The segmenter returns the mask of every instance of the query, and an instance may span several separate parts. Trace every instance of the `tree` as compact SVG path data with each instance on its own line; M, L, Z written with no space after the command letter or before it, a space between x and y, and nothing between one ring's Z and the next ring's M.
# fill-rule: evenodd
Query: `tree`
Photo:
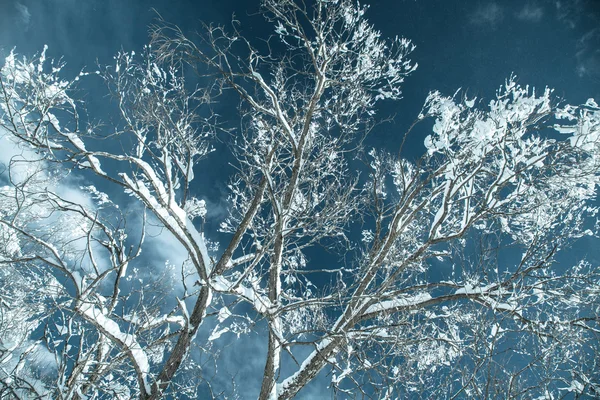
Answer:
M0 190L0 301L0 393L8 398L115 398L222 397L235 396L236 386L215 378L220 355L232 349L223 345L221 335L263 333L266 350L259 399L290 399L312 382L326 378L334 393L347 397L400 398L417 391L422 397L551 398L572 392L578 396L599 394L598 359L600 269L585 260L561 256L577 238L597 235L595 192L600 176L600 107L592 100L581 106L561 105L548 89L539 94L509 78L486 107L475 99L431 93L411 128L432 126L420 158L363 147L364 137L378 121L378 103L400 99L402 82L417 66L407 59L414 46L406 39L385 40L365 19L366 8L348 0L316 1L313 7L291 0L263 0L262 7L275 33L257 48L238 32L208 25L197 39L189 39L178 28L162 21L151 29L151 42L141 56L121 51L113 64L66 80L61 63L46 61L45 50L32 60L9 54L0 74L0 126L14 153L2 176L9 180ZM195 175L210 176L211 154L224 134L235 171L229 178L228 214L217 233L202 230L211 215L193 182ZM76 85L95 77L103 80L114 100L115 123L93 125L83 112ZM186 256L181 266L156 266L147 256L156 234L177 242ZM216 100L239 96L239 129L227 134L228 124L215 110ZM321 247L339 258L318 256Z

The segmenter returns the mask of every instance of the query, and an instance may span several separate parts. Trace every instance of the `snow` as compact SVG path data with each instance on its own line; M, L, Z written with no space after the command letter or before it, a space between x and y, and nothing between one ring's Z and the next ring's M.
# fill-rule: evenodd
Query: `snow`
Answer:
M444 194L439 208L436 214L432 223L430 232L429 234L431 239L436 239L439 226L441 220L444 216L449 210L450 206L449 200L452 180L448 179L445 184Z
M5 223L0 223L0 237L2 237L5 243L3 243L3 253L10 257L20 254L21 246L19 239L17 234L11 230L9 226L4 224ZM4 260L2 254L0 254L0 261ZM0 211L0 217L3 217L2 213Z
M197 217L204 219L206 217L207 211L206 204L205 200L198 199L194 197L192 197L187 200L184 207L184 211L189 219L192 220Z
M82 140L75 134L71 133L67 133L66 136L69 140L78 150L82 152L86 152L86 149L84 144Z
M217 325L212 332L208 339L208 341L213 341L217 339L223 334L227 332L229 332L229 328L226 327L226 328L219 329L219 326Z
M515 311L517 310L517 306L516 304L500 303L496 302L491 305L496 309L502 311Z
M171 323L176 324L184 328L186 324L186 320L184 317L176 315L165 315L160 317L151 318L144 324L140 325L140 329L146 330L152 328L157 327L165 323ZM131 319L131 323L135 323L138 318L136 315L135 317Z
M150 166L141 160L136 159L145 171L147 176L159 194L163 194L162 200L169 205L169 209L163 206L152 194L144 182L139 180L135 181L130 178L127 174L120 174L127 185L134 191L136 195L149 204L149 208L153 210L157 216L187 248L195 250L199 252L197 261L203 263L206 269L206 274L210 274L210 260L203 235L198 232L191 221L185 216L185 212L172 200L169 204L165 194L165 190L163 185L158 179ZM173 217L169 211L171 211L177 218Z
M92 168L98 173L102 175L106 175L105 173L102 169L99 161L96 157L92 155L88 155L87 157L89 162L90 163Z
M183 314L184 323L185 324L181 326L186 326L190 318L189 315L185 301L178 298L177 297L177 301L181 309Z
M331 381L333 384L337 384L342 381L345 377L352 374L353 372L352 368L349 366L345 368L339 376L335 374L333 374Z
M203 233L199 233L190 220L186 218L185 225L188 232L189 232L197 247L200 251L200 255L202 258L203 263L205 267L207 276L211 273L211 264Z
M221 323L230 317L232 314L228 308L226 307L224 307L220 309L218 313L218 321Z
M366 314L388 310L400 307L408 307L415 306L433 299L429 293L420 293L412 296L403 297L391 300L379 302L368 307Z
M493 289L498 285L496 284L490 284L485 286L477 287L473 287L470 283L466 283L464 287L459 289L454 292L458 295L463 294L482 294L487 293L491 290L489 289Z
M217 276L211 283L212 287L216 290L221 292L225 292L229 291L232 285L229 281L228 281L222 276Z
M566 390L570 392L574 392L579 394L583 394L584 393L585 385L580 382L573 380L570 385L570 386L565 388L561 388L561 390Z
M60 124L58 120L54 114L50 112L49 112L44 116L43 120L48 122L53 126L55 130L59 132L61 131Z
M43 65L46 59L46 52L48 48L48 46L49 45L45 44L39 58L39 62L37 68L38 73L41 73L43 70Z
M299 376L309 365L318 354L333 341L331 338L324 338L317 344L316 348L302 363L299 368L294 374L287 378L280 384L277 385L277 394L278 396L289 387L295 384Z
M141 375L144 386L147 393L151 393L152 389L148 381L147 376L150 368L148 358L146 354L137 341L134 335L122 332L118 324L109 318L99 309L90 303L82 303L79 308L81 313L102 332L112 340L117 342L125 351L129 353L135 365L136 371Z
M234 266L242 264L253 260L256 256L255 254L246 254L248 255L241 256L235 259L231 260L228 261L226 265L228 269L233 267Z
M254 282L253 287L247 287L240 283L235 289L231 289L234 285L222 276L218 276L211 281L211 286L216 290L222 292L233 292L240 295L253 305L257 312L261 313L265 313L269 310L271 303L267 296L262 295L258 293L258 282Z
M494 338L498 333L503 331L503 330L497 323L492 326L491 332L489 336L489 338Z
M70 273L77 288L78 292L82 293L81 292L83 289L83 279L79 273L80 272L75 271L71 271Z

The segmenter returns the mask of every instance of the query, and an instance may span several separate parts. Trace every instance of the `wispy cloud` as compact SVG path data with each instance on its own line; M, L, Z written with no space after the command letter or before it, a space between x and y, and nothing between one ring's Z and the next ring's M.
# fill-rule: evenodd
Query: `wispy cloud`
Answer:
M24 5L19 2L17 2L16 4L15 2L15 7L18 12L20 21L24 26L25 30L28 30L31 18L31 14L27 6Z
M581 0L574 0L564 1L558 0L553 4L555 4L557 19L565 24L571 28L574 28L579 18L578 10L580 5Z
M211 383L225 393L225 398L241 398L257 398L260 391L267 352L267 344L268 332L265 322L259 320L253 328L251 333L243 334L238 337L231 333L226 333L218 339L212 343L211 353L205 348L197 348L191 354L195 361L203 366L203 376L210 376ZM331 380L326 367L305 387L301 391L297 397L300 399L325 400L332 398L332 391L329 387ZM281 354L281 371L280 381L296 372L299 367L286 351ZM293 348L294 358L301 363L313 352L313 346L296 346L300 348ZM198 337L203 339L212 329L211 324L205 324L198 333ZM213 362L206 362L213 354L216 358Z
M595 28L588 32L578 40L576 57L577 63L576 71L580 78L587 78L600 79L600 28Z
M479 5L470 16L470 22L476 25L487 26L495 28L501 23L504 17L504 9L500 5L495 2L489 2L491 3L483 4Z
M570 28L574 29L582 25L587 26L591 24L598 26L600 19L600 9L598 0L557 0L554 2L556 13L556 18Z
M544 15L544 9L540 6L534 3L529 2L524 5L522 9L516 13L516 16L519 20L531 22L540 22Z

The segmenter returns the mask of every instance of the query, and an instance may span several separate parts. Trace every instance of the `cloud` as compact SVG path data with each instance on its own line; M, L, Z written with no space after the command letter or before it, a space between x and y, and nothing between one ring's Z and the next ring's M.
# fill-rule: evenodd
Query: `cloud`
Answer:
M28 30L31 18L31 14L27 6L24 5L19 2L17 2L14 7L18 10L20 22L24 25L25 25L25 30Z
M600 7L598 7L598 0L555 0L556 17L558 20L570 28L574 29L582 24L588 26L589 23L597 27L600 20Z
M214 390L222 391L225 398L257 398L260 392L267 352L268 330L264 321L259 316L255 317L256 324L251 327L251 331L238 337L231 333L226 333L206 347L197 346L191 354L195 362L203 366L202 376L209 378ZM331 376L327 373L330 367L326 367L308 384L298 394L297 399L325 400L333 398L332 391L329 387ZM313 351L314 346L292 346L295 362L285 350L281 355L281 366L279 382L298 371L299 366L296 362L302 363ZM203 325L197 335L200 344L204 344L207 336L212 330L215 325L210 322ZM212 362L207 362L213 357Z
M527 2L520 11L516 13L516 16L519 20L533 22L539 22L543 17L544 13L544 9L534 3Z
M596 80L600 80L600 28L594 28L580 38L577 45L576 60L577 61L576 72L580 78L590 78Z
M571 28L575 27L580 18L580 13L577 11L580 9L581 1L579 0L570 0L568 1L555 1L555 4L557 19L565 24Z
M11 134L4 128L0 126L0 185L8 184L12 182L20 183L36 171L40 171L37 175L41 175L46 168L45 164L41 161L33 161L39 159L35 152L13 140Z
M491 2L484 5L479 5L475 11L470 15L470 22L476 25L487 26L495 28L501 23L504 17L504 10L501 6L494 2Z

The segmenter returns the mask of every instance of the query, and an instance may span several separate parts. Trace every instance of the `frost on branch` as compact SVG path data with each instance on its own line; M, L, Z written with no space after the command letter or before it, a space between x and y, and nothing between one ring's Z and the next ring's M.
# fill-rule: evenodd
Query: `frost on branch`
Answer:
M206 204L205 200L200 200L196 198L190 198L186 203L184 210L188 218L192 220L197 217L204 219L207 213Z
M497 215L503 229L522 243L530 243L540 232L553 233L570 229L570 235L583 235L583 230L576 231L583 217L580 213L593 211L585 206L595 195L597 183L598 116L586 106L582 108L580 119L576 124L588 127L585 131L580 130L569 141L544 138L543 127L537 123L553 116L563 118L565 111L552 107L551 90L546 89L541 96L536 96L534 89L520 87L512 77L498 92L495 100L490 101L489 111L474 110L438 93L431 93L426 104L427 114L435 118L433 133L424 140L429 156L441 164L435 179L439 186L447 189L436 198L445 206L440 207L432 227L438 226L432 234L441 235L439 219L445 219L445 229L459 232L477 216L477 211L488 209L487 213ZM450 216L457 212L463 215L451 222ZM558 132L566 133L567 129L563 126ZM570 164L577 159L577 169ZM578 142L585 142L587 146L578 146ZM451 199L463 198L460 202Z

